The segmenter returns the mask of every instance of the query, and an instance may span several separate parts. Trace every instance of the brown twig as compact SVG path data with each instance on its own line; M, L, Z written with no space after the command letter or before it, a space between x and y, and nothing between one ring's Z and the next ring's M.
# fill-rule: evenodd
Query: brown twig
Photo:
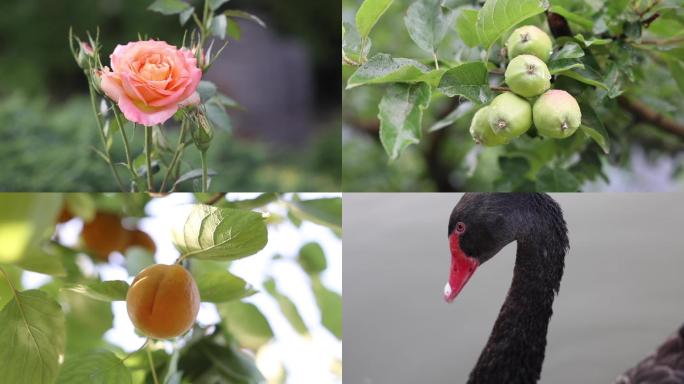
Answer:
M207 205L214 205L225 197L227 193L223 192L219 193L217 193L215 194L204 203Z
M674 120L652 109L648 105L623 95L617 99L619 105L633 114L636 118L640 120L662 128L682 137L684 137L684 124L681 124Z

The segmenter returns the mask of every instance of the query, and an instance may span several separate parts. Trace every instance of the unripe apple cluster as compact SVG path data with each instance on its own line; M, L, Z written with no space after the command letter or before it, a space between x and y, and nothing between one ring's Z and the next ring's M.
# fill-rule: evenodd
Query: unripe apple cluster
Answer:
M575 132L581 123L581 113L578 103L572 95L562 90L549 90L551 75L546 64L552 52L552 41L545 32L534 26L523 26L513 31L506 43L509 61L504 77L506 83L512 92L504 92L493 99L490 105L479 109L471 121L470 132L476 143L488 146L506 145L512 139L521 135L528 131L533 122L541 136L552 138L567 138Z

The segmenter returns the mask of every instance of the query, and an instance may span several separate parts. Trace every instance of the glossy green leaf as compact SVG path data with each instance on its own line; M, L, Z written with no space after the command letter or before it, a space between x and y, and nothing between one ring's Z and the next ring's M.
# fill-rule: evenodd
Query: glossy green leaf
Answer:
M259 213L246 210L213 207L205 205L195 205L185 223L182 231L173 231L173 240L176 247L185 258L192 257L202 259L225 260L232 260L251 255L262 249L267 244L267 230L262 215Z
M411 59L399 58L392 58L389 54L379 53L371 58L348 78L346 89L350 89L358 86L370 84L397 83L415 83L426 82L435 86L446 69L433 70L417 61Z
M467 46L472 47L478 46L480 44L476 26L478 14L478 10L474 9L469 9L461 8L457 16L456 21L455 28L459 36Z
M439 44L445 36L452 19L452 11L442 7L442 0L416 0L409 7L404 18L404 22L407 30L411 38L421 49L434 54Z
M301 267L309 274L317 274L323 272L327 267L327 261L322 247L317 242L310 242L305 244L300 248L298 256L298 261Z
M149 10L157 12L167 15L179 14L187 10L190 6L190 5L180 0L156 0L148 7L148 11Z
M304 322L296 306L292 300L278 291L275 281L272 278L264 282L264 287L269 294L276 300L282 313L291 325L299 334L304 335L308 334L308 328Z
M488 50L507 30L528 18L544 12L543 2L540 0L487 0L482 8L479 12L476 26L480 43Z
M215 269L198 272L192 271L197 283L200 294L201 301L206 302L218 303L241 299L252 295L257 292L243 279L232 274L224 269Z
M57 384L127 384L132 383L131 375L128 369L124 365L121 359L110 351L104 350L97 350L85 352L67 357L61 369Z
M390 159L397 159L402 150L410 145L418 143L422 135L422 120L423 112L429 105L431 97L431 90L429 85L424 83L416 84L396 84L389 87L380 102L378 118L380 119L380 138L383 146Z
M287 202L291 212L301 219L309 221L338 230L342 228L342 198L323 198L317 199L300 200L296 199Z
M458 95L463 96L476 103L481 104L488 102L492 97L492 93L489 86L487 68L483 62L474 62L464 63L450 69L443 74L437 90L450 97Z
M52 299L44 292L37 290L30 290L22 292L17 292L17 297L6 305L0 312L0 360L2 364L2 382L17 384L53 384L58 375L60 355L64 355L65 347L65 317L58 303Z
M238 341L241 346L255 351L272 339L274 335L270 325L267 320L261 312L254 304L237 301L233 301L217 305L218 310L224 324L229 331Z
M380 18L391 5L394 0L364 0L357 12L355 17L356 27L359 34L362 39L367 38L371 30Z
M129 286L127 282L122 280L111 280L109 281L101 281L85 284L79 284L67 286L66 289L79 293L96 300L105 301L126 301L126 296Z

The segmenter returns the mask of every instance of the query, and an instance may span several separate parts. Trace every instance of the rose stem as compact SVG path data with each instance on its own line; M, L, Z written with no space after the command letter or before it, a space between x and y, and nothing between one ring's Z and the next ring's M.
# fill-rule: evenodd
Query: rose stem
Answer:
M153 181L151 163L151 152L152 130L152 126L145 126L145 152L146 156L147 176L148 191L153 193Z
M180 157L180 153L185 147L183 142L185 134L186 124L187 118L183 118L181 125L180 130L177 147L172 158L171 162L168 167L161 185L160 191L163 191L170 176L176 164Z
M115 118L123 139L124 146L126 158L129 170L131 173L134 185L133 191L135 192L136 188L139 190L137 183L137 175L134 169L133 164L131 159L129 142L125 131L123 123L122 124L116 105L111 108L113 109Z
M122 192L126 191L120 178L114 166L112 161L110 152L107 146L104 130L97 107L96 108L95 92L91 82L90 77L88 80L91 103L96 119L99 130L100 136L103 146L107 160L107 162L115 178L118 185Z
M203 150L199 153L201 154L202 168L202 192L207 192L208 190L208 179L207 158L207 150Z

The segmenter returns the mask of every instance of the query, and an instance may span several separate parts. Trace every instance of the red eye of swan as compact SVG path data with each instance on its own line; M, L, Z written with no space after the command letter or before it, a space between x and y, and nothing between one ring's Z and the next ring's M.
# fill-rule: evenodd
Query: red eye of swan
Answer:
M459 235L464 233L466 229L466 225L462 222L458 222L456 225L455 230Z

